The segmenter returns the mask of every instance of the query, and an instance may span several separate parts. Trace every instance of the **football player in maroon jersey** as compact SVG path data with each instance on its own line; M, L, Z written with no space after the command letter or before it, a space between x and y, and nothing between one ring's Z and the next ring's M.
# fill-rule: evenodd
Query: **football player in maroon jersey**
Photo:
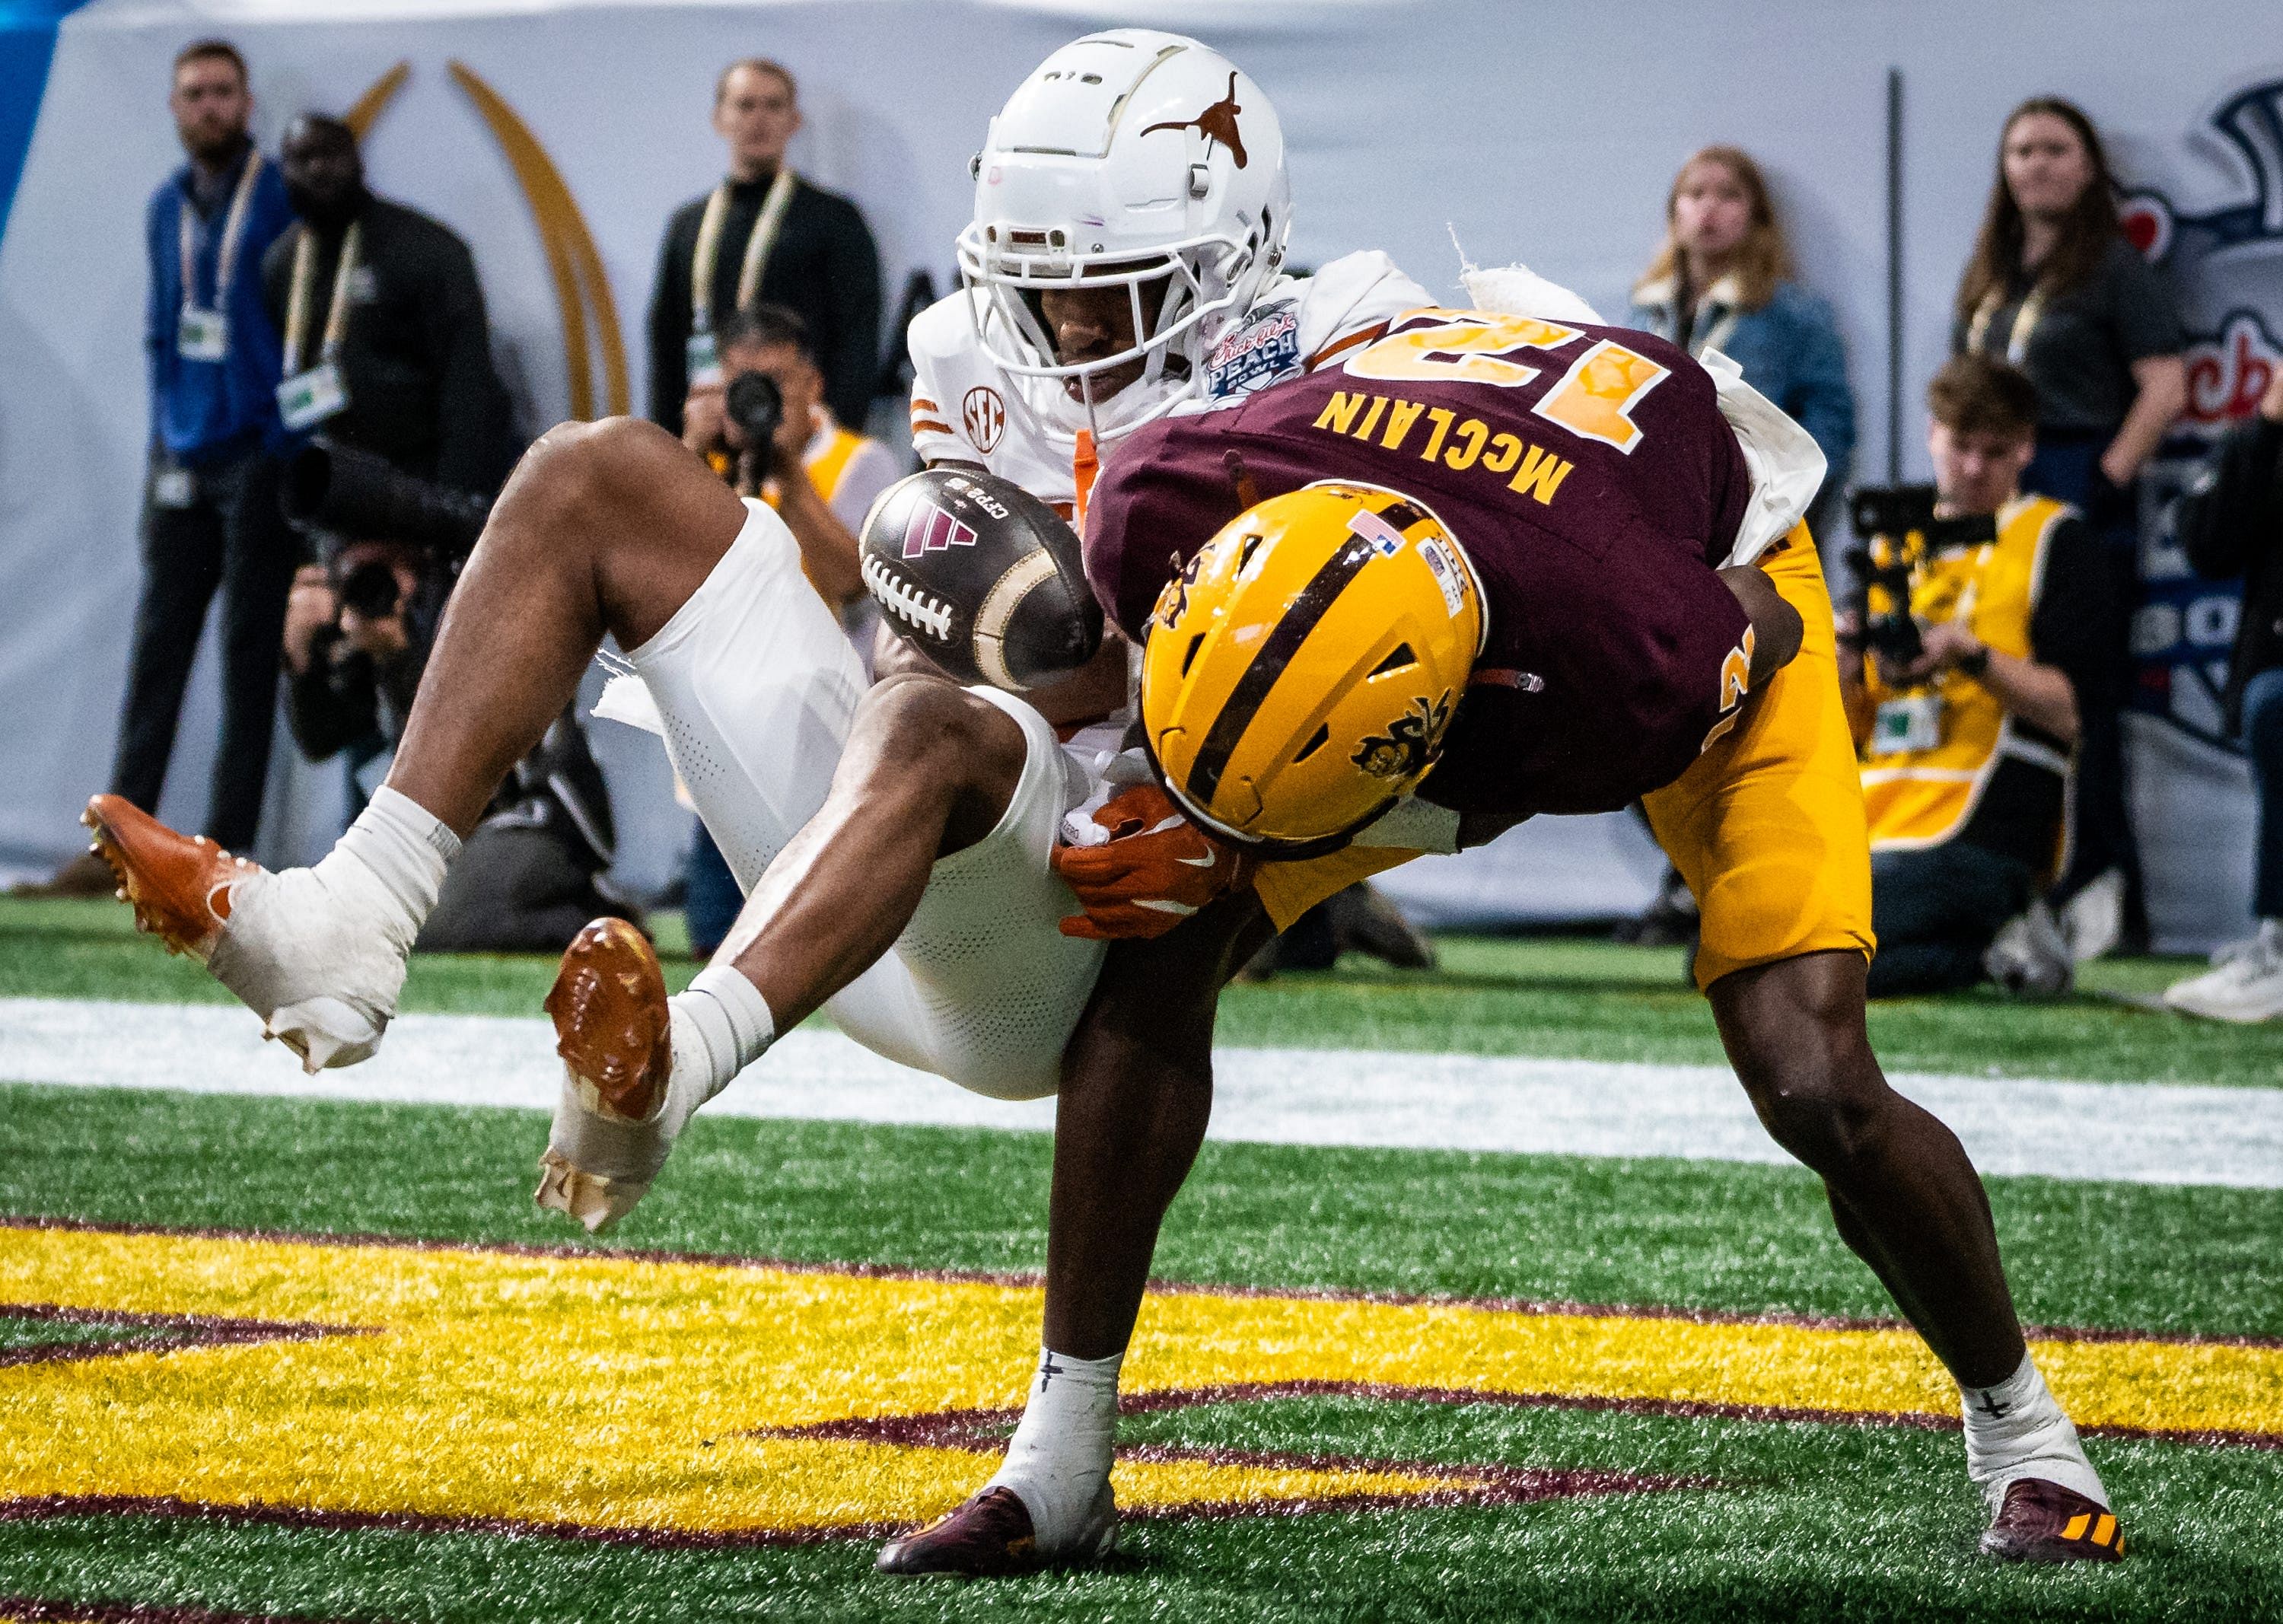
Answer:
M1430 309L1336 366L1219 410L1138 430L1103 469L1085 536L1088 571L1110 618L1145 647L1143 725L1163 787L1130 789L1099 815L1124 836L1057 855L1088 916L1065 927L1115 941L1066 1058L1056 1127L1045 1328L1048 1363L1079 1375L1114 1374L1132 1331L1160 1221L1202 1142L1212 1098L1211 1040L1217 989L1267 932L1336 886L1419 853L1474 844L1535 813L1613 810L1637 798L1701 905L1703 939L1694 965L1738 1075L1770 1134L1825 1181L1835 1223L1961 1386L1969 1469L1993 1511L1983 1549L2002 1559L2115 1559L2123 1548L2103 1487L2026 1350L1980 1180L1953 1134L1887 1084L1865 1032L1865 972L1873 947L1866 817L1835 670L1831 609L1812 542L1796 521L1822 471L1799 484L1795 426L1732 377L1648 336L1578 322ZM1003 1490L987 1490L908 1545L908 1561L960 1570L1027 1526ZM1091 1486L1036 1472L1055 1495L1082 1503ZM1089 1421L1075 1380L1063 1425L1083 1435Z

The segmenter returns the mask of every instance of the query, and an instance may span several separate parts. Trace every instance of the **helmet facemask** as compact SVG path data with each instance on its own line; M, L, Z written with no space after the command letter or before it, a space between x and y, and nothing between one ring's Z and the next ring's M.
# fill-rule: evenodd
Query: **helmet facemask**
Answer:
M1204 356L1227 324L1243 314L1281 258L1281 247L1264 252L1265 230L1255 230L1241 240L1218 235L1184 239L1153 254L1071 254L1063 229L1026 230L993 225L969 226L958 243L962 280L986 298L969 303L979 342L995 364L1014 379L1046 380L1056 387L1040 402L1026 389L1014 390L1009 403L1032 418L1032 427L1049 439L1067 443L1084 427L1100 445L1156 418L1198 393L1204 379ZM1097 289L1122 290L1135 340L1112 354L1074 363L1063 363L1041 307L1044 293ZM1140 376L1110 393L1098 392L1097 379L1138 360L1143 363Z

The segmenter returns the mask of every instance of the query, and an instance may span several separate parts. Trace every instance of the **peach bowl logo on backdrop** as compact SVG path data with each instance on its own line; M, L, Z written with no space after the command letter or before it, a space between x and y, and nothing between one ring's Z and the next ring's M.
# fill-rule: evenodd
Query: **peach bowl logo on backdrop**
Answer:
M2193 147L2216 160L2237 181L2236 196L2217 207L2195 213L2175 205L2164 189L2129 193L2120 207L2126 232L2141 250L2167 270L2188 315L2189 428L2208 433L2252 410L2283 358L2283 80L2271 78L2225 95L2191 138Z

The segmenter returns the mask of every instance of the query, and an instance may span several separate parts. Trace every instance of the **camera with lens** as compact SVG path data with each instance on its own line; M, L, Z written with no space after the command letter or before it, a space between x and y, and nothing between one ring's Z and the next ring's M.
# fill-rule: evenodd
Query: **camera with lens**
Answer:
M1854 532L1864 543L1846 556L1855 579L1854 604L1857 629L1843 639L1852 646L1877 656L1885 669L1898 670L1915 663L1923 651L1922 637L1911 609L1915 573L1924 563L1948 552L1995 541L1996 518L1989 514L1936 517L1937 491L1932 484L1860 488L1851 493L1851 518Z
M286 466L281 499L286 517L297 527L348 540L386 540L419 548L444 559L457 560L472 550L489 512L489 500L405 473L375 454L320 439L297 451Z
M775 380L765 373L757 371L740 373L729 382L723 403L728 417L737 426L751 449L766 464L770 442L783 420L783 394Z
M337 561L332 574L332 586L339 605L368 621L380 621L395 614L401 604L401 593L396 572L389 561L368 558L342 572Z

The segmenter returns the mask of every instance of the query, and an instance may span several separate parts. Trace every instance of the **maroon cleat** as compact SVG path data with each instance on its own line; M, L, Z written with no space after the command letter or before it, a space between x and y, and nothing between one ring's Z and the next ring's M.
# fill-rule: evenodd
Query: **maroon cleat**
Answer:
M2003 1561L2042 1563L2121 1560L2125 1544L2115 1514L2094 1500L2048 1480L2025 1477L2007 1485L1999 1512L1982 1538L1979 1548L1986 1555Z
M1108 1553L1115 1543L1115 1508L1106 1487L1102 1498L1108 1511L1097 1532L1092 1531L1070 1552L1040 1554L1030 1513L1016 1493L1003 1487L986 1487L935 1523L884 1547L876 1564L879 1573L907 1576L999 1577L1029 1573L1097 1558Z

